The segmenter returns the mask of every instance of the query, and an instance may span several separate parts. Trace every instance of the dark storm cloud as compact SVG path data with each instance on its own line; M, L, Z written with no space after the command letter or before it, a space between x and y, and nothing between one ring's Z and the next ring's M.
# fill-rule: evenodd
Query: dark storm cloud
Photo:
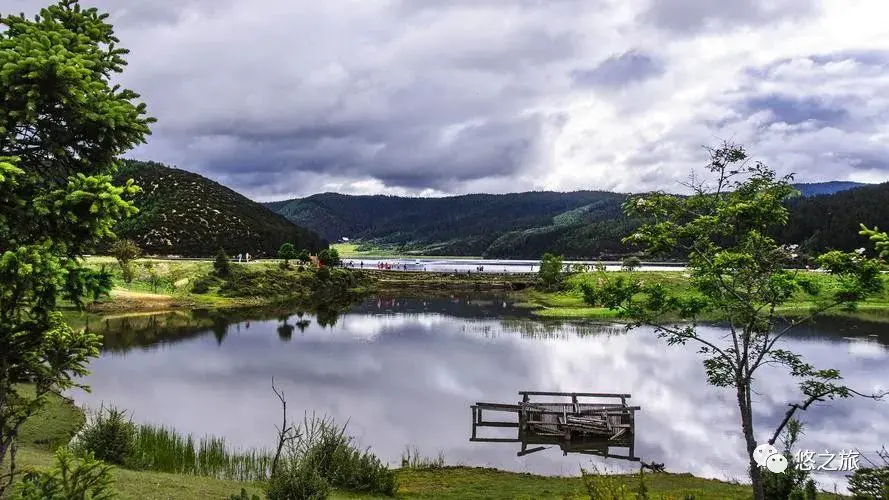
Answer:
M812 120L823 126L839 126L850 117L846 109L829 104L816 97L798 97L773 94L771 95L759 96L751 98L747 101L746 106L749 112L769 111L772 116L774 122L781 122L793 125Z
M465 124L443 136L437 129L374 130L368 125L368 134L363 133L364 129L311 129L280 131L274 134L251 134L218 136L224 141L235 141L234 149L216 147L201 152L221 175L236 172L248 165L250 170L260 173L281 172L305 172L357 178L368 173L387 184L412 188L446 189L451 183L489 176L508 175L524 168L526 159L534 156L540 141L541 117L527 116ZM367 135L378 135L382 142L364 140Z
M705 30L728 30L751 25L759 25L789 18L805 17L816 12L818 8L818 0L742 0L724 1L702 0L649 0L647 9L641 14L640 19L657 27L670 32L690 34Z
M570 74L577 85L584 86L618 87L638 81L644 80L664 73L663 64L652 56L633 50L619 55L613 55L591 70L575 70Z
M272 0L159 0L155 1L83 0L83 4L109 12L130 64L118 81L141 94L158 121L148 142L127 156L165 162L203 174L258 200L310 194L320 190L428 194L541 189L579 189L603 185L623 190L671 187L699 162L698 145L736 136L772 159L786 152L794 170L821 169L816 176L841 178L864 170L844 168L852 158L880 157L873 147L887 115L883 80L888 60L884 42L866 22L879 18L879 6L839 15L814 0L741 0L732 3L707 0L644 0L638 3L603 0L334 0L323 2ZM7 0L0 11L34 13L51 0ZM789 124L776 133L755 109L769 109L776 121ZM809 47L826 26L839 39ZM836 152L828 167L812 160ZM793 20L793 30L777 32ZM866 174L878 179L879 169Z

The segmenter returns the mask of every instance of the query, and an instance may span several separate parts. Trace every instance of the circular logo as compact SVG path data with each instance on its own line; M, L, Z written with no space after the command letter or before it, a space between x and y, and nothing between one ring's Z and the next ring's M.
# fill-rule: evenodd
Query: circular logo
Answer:
M769 456L766 461L766 468L770 471L774 473L782 473L786 470L788 466L788 462L785 456L776 453Z
M766 466L768 458L773 455L778 454L778 450L774 446L767 443L763 443L756 447L754 451L753 456L754 460L758 466Z

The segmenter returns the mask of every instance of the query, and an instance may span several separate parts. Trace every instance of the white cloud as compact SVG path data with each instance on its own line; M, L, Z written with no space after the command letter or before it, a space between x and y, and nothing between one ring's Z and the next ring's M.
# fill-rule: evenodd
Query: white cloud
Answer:
M414 2L386 0L211 2L207 0L165 1L134 5L98 0L94 4L111 12L124 46L133 50L123 81L143 94L158 122L149 143L134 155L166 162L208 175L260 200L333 189L346 192L434 195L478 191L673 188L706 158L702 147L728 137L743 143L759 159L784 172L795 171L803 181L835 179L882 181L889 177L885 149L889 100L884 91L889 79L889 33L884 26L889 4L881 0L747 0L729 5L709 0L498 2ZM41 1L12 0L12 11L34 12ZM807 113L837 121L803 121Z

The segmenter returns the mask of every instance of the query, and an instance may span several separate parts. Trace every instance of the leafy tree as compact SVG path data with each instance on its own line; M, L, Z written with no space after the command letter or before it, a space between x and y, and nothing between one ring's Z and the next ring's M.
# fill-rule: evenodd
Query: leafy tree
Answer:
M214 270L214 274L219 277L228 277L231 273L231 266L230 261L227 255L224 250L220 248L218 251L213 264Z
M160 274L153 261L146 261L142 264L147 274L146 274L144 278L146 282L147 282L153 293L157 293L164 280L163 276Z
M538 280L544 288L550 290L557 289L560 285L562 281L562 277L563 261L561 256L557 256L546 252L542 257L538 273Z
M289 260L297 258L298 255L292 243L287 242L287 243L282 244L278 251L278 257L284 261L283 263L285 268L289 268Z
M622 264L622 270L630 272L638 269L641 265L641 261L638 257L634 256L630 256L623 259Z
M341 260L338 251L334 248L330 248L322 250L318 253L318 258L322 265L327 266L335 267L341 265Z
M139 95L110 83L126 64L111 25L96 9L82 9L75 0L64 0L29 18L22 15L0 15L0 144L0 498L10 488L15 474L14 458L19 430L24 421L44 405L47 393L77 387L76 377L86 374L88 359L98 356L101 343L97 335L70 329L55 308L60 297L82 306L84 297L107 293L111 285L110 273L84 268L81 255L95 252L98 242L115 237L111 229L116 222L137 212L126 199L139 189L130 182L118 187L111 183L117 157L143 141L153 120L145 116L145 104L135 102ZM34 384L33 396L21 391L22 384Z
M836 306L850 308L862 299L881 290L880 264L857 253L832 252L820 257L818 263L837 278L834 287L822 290L803 272L785 268L792 256L786 247L778 244L769 234L789 220L785 202L795 194L790 176L778 178L775 172L760 163L750 163L743 148L727 143L712 151L708 169L714 176L711 189L704 184L691 184L694 194L685 198L659 192L630 198L624 206L628 214L647 220L627 241L643 245L650 253L661 254L681 249L688 257L690 291L672 292L660 284L622 278L603 280L594 298L632 321L629 326L650 325L670 344L696 343L706 357L704 364L709 384L730 389L736 394L755 498L764 499L762 472L752 457L757 444L753 422L753 385L758 368L766 364L782 366L799 380L800 400L792 404L768 442L772 444L797 411L806 409L814 402L863 394L843 385L837 369L816 369L797 354L783 348L779 342L794 327ZM806 317L784 318L776 311L797 293L809 294L817 303ZM702 317L721 316L730 333L717 338L697 330Z
M118 240L111 246L110 251L111 255L116 259L121 268L124 281L129 284L134 279L134 271L131 263L141 255L141 249L132 240L126 239Z
M310 259L310 255L309 251L305 249L301 249L296 255L296 259L300 261L301 263L305 263L309 261Z

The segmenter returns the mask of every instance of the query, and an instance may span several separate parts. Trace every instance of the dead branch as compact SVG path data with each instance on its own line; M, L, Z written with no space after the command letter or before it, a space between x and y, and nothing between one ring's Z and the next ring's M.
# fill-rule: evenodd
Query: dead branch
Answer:
M287 404L283 390L278 390L275 385L274 380L272 376L272 387L273 391L281 403L282 409L282 424L280 428L276 428L278 435L278 443L273 461L271 466L270 477L275 474L282 450L287 443L299 437L294 431L294 426L291 424L288 425L287 412Z

